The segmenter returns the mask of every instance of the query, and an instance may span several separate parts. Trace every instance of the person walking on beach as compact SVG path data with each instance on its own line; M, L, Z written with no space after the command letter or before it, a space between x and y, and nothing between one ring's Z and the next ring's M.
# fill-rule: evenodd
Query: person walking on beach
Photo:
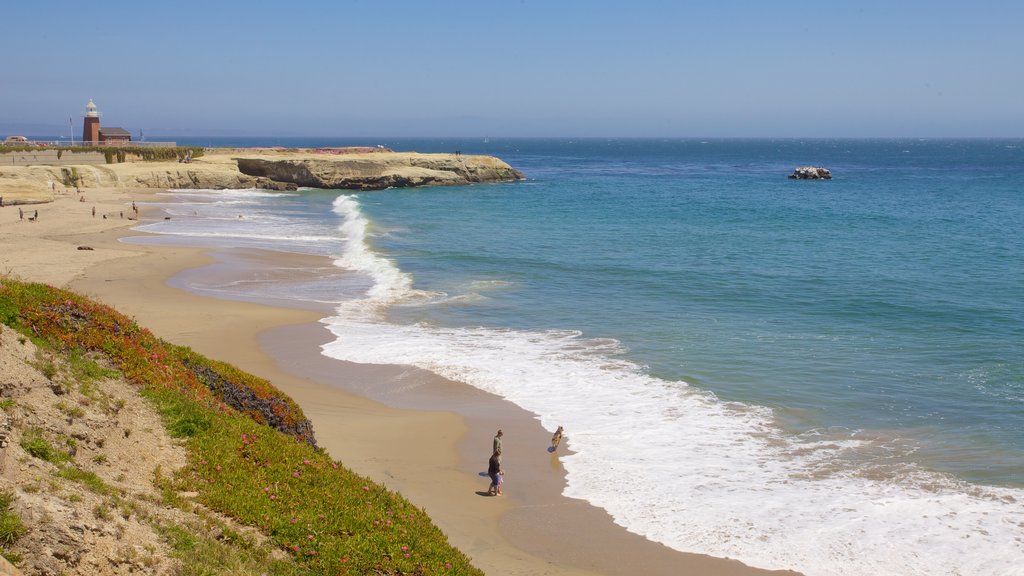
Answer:
M497 431L493 441L492 451L500 452L502 448L502 441L503 431L500 429Z
M488 490L488 495L501 495L501 488L503 472L501 465L501 453L500 449L495 449L489 459L488 468L488 474L491 480L491 483Z

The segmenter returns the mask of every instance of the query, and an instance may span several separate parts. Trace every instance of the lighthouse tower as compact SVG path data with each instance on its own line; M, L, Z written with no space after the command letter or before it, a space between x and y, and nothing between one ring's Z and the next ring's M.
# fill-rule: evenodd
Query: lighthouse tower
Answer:
M90 99L86 107L86 112L83 125L83 143L95 145L99 143L100 135L100 115L94 102Z

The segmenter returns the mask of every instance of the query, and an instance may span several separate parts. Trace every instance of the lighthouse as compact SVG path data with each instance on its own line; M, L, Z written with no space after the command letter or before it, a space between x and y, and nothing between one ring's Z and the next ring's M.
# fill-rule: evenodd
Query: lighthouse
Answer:
M100 115L94 102L90 99L86 106L86 111L83 126L83 143L90 143L94 145L98 144L100 139Z

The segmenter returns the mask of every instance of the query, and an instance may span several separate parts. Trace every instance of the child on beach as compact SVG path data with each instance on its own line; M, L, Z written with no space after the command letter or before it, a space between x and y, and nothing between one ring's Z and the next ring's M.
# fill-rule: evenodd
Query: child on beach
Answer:
M557 449L563 437L563 426L559 426L555 432L552 437L551 442L551 450L553 451Z

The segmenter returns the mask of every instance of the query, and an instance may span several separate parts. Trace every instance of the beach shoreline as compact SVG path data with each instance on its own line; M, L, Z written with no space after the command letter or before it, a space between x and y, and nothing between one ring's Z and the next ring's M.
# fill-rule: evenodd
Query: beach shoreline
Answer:
M143 234L129 229L137 222L108 215L129 211L131 202L154 198L155 190L86 189L87 203L68 195L40 208L40 219L32 223L10 219L11 208L0 209L0 240L10 248L0 260L0 271L25 279L64 286L121 310L160 337L265 378L296 400L313 423L319 444L348 467L398 491L425 510L455 545L488 574L767 574L731 560L678 552L629 532L614 523L608 514L586 503L561 496L565 483L561 461L547 451L550 435L532 415L493 395L410 367L357 365L331 359L319 353L319 345L332 338L320 321L322 311L219 299L190 293L174 286L175 275L217 262L216 250L123 243L121 237ZM484 497L488 480L481 475L496 428L504 429L508 483L504 497ZM254 257L283 262L296 256L279 253L256 252ZM108 218L90 217L89 208L95 204ZM564 444L556 455L566 455Z

